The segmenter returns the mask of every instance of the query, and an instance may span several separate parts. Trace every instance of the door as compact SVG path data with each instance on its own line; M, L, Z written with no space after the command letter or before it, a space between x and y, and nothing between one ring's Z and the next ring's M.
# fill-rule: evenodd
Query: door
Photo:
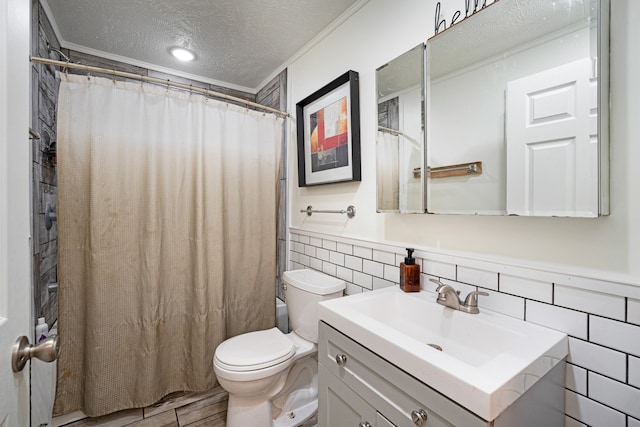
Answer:
M571 216L594 217L598 215L597 82L593 75L591 57L579 60L513 81L508 83L506 101L507 191L507 214L547 216Z
M29 367L18 373L13 373L11 366L11 349L20 335L31 336L30 216L30 158L31 142L28 138L29 122L29 91L30 69L29 60L30 0L1 0L0 5L0 427L21 427L29 425Z

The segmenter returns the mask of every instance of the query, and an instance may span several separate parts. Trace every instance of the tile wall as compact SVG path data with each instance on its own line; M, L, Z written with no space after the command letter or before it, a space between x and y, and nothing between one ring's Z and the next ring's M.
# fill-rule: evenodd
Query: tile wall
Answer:
M640 427L640 287L584 276L573 276L562 272L520 267L504 263L418 250L414 253L422 271L422 285L425 290L435 291L435 285L428 280L433 277L453 286L464 295L470 291L480 289L488 292L491 296L479 298L479 307L565 332L569 337L569 354L566 372L566 426ZM405 248L291 229L290 234L289 269L311 268L345 280L347 284L346 294L354 294L399 284L399 265L404 259Z

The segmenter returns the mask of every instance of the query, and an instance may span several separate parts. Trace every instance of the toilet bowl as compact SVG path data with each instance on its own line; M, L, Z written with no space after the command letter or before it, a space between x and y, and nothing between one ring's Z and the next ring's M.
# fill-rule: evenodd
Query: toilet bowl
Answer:
M285 334L276 328L246 333L226 340L217 347L214 357L214 371L221 385L229 394L227 417L227 427L296 427L312 417L317 410L317 349L318 329L317 302L342 296L345 285L344 281L313 270L296 270L283 273L291 332Z

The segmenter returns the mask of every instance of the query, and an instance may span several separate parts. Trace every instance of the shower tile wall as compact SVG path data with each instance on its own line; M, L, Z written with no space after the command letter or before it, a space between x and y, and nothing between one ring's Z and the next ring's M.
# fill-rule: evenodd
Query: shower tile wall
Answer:
M57 318L57 293L48 292L48 283L57 281L57 225L54 221L51 230L46 230L44 220L46 205L56 206L57 178L54 156L48 148L56 142L56 113L59 82L55 77L55 67L32 63L32 88L31 127L43 136L42 140L32 142L33 146L33 272L34 318L45 317L51 326ZM72 62L112 69L194 85L262 104L282 111L286 110L286 88L287 74L284 70L256 94L200 82L66 49L61 50L70 57ZM60 46L51 25L38 0L32 0L32 43L31 52L34 56L61 60L57 53L48 53L47 44L59 50ZM282 170L280 175L281 181L280 203L278 229L278 273L275 283L277 296L280 292L280 272L285 270L286 253L286 170ZM112 75L91 74L112 79ZM286 165L284 154L285 146L283 141L283 165ZM70 73L86 74L85 72L69 70Z
M421 266L423 288L435 292L435 285L428 279L434 277L466 294L472 290L480 289L489 293L490 297L479 297L479 307L565 332L569 337L569 353L565 379L566 426L605 425L609 427L640 426L640 351L640 292L637 287L588 277L525 268L464 257L423 252L424 258L415 257ZM290 269L312 268L343 279L347 282L346 294L354 294L399 284L399 264L404 260L404 247L352 240L335 236L291 230L290 255Z
M278 261L277 265L276 284L276 296L284 300L284 292L282 286L282 274L286 269L286 256L287 198L287 169L286 144L283 138L281 152L280 189L278 212L277 242L278 246L277 255ZM258 93L256 97L256 102L285 112L287 108L287 95L286 91L287 83L287 70L285 69L262 89Z
M48 291L48 283L57 281L57 226L55 222L50 230L46 230L44 218L47 204L56 207L57 183L55 156L57 95L59 83L56 79L53 67L32 63L31 102L31 127L41 135L41 140L32 140L32 170L33 260L32 278L33 288L33 312L35 318L44 317L51 326L57 318L57 293ZM47 44L59 49L58 41L47 18L38 1L32 0L32 43L31 52L32 56L49 57Z

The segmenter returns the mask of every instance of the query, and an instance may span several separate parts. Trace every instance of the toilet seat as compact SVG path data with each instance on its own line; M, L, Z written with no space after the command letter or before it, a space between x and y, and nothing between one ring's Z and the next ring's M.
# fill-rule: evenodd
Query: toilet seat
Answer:
M214 361L218 368L231 373L252 372L262 370L276 365L285 364L283 368L287 366L286 362L293 358L297 349L293 342L277 328L246 333L230 338L219 345L215 352Z

